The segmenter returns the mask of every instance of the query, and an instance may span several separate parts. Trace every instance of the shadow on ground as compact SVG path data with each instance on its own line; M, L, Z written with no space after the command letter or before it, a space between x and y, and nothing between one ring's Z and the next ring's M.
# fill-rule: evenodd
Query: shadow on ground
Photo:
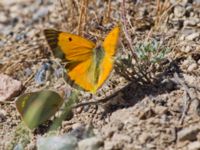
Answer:
M105 105L105 110L104 115L109 114L119 109L131 107L138 103L140 101L141 101L147 96L155 97L162 94L171 92L172 91L178 89L178 87L176 83L172 80L174 76L174 73L180 74L182 72L179 66L180 61L182 61L182 58L179 58L168 63L167 67L158 75L156 77L153 81L153 82L149 84L145 83L142 84L137 81L133 80L126 86L118 92L115 93L111 98ZM160 105L165 105L164 103Z

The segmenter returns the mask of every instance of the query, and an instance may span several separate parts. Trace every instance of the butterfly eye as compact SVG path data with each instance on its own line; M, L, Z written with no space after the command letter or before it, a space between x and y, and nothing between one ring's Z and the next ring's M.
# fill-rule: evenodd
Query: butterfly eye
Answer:
M70 43L72 40L72 38L70 37L68 39Z

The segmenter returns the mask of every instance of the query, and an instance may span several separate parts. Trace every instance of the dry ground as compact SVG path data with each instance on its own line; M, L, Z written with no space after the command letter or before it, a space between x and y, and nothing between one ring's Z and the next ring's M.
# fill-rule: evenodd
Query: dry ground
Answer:
M86 12L82 7L82 3L75 0L60 3L60 1L46 0L0 0L0 72L8 75L22 82L25 88L20 94L45 89L53 89L59 92L67 92L71 88L65 84L61 78L50 74L53 72L47 70L45 83L39 85L35 80L35 76L43 64L51 62L52 68L58 67L50 53L42 31L47 28L52 28L78 34L79 33L92 40L102 39L110 29L120 21L122 21L122 29L121 40L119 48L119 55L124 55L133 49L134 50L137 43L155 39L164 47L172 49L166 56L166 62L160 66L162 71L155 75L156 79L149 83L141 84L136 81L129 81L115 71L110 78L110 82L107 82L97 96L107 96L122 88L116 95L104 103L79 107L73 110L74 116L69 120L63 121L62 126L58 133L61 135L74 132L78 130L80 132L74 134L78 137L77 148L82 149L94 148L99 149L139 149L146 149L144 150L156 149L160 150L169 149L195 150L200 148L200 66L200 0L173 0L167 1L155 0L133 0L126 1L124 9L121 1L89 1ZM0 103L0 149L11 149L19 143L23 143L27 149L35 149L38 137L44 135L46 131L45 127L40 127L33 132L28 131L22 128L19 132L20 117L15 108L14 103ZM89 93L82 92L83 98L79 101L94 100L95 95L92 97ZM89 138L90 143L87 136L83 135L89 126L95 136ZM122 18L125 14L126 18Z

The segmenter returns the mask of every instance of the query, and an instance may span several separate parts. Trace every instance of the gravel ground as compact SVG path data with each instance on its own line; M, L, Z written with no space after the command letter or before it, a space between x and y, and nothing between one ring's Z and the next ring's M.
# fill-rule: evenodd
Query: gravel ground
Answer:
M121 1L104 2L99 0L95 1L89 1L86 14L84 16L86 19L81 18L84 25L84 29L80 25L81 2L74 0L64 2L49 0L0 0L0 73L5 74L21 82L24 87L19 95L27 92L31 92L47 88L56 90L60 93L71 90L70 86L66 85L61 77L52 75L52 69L47 69L45 76L45 82L41 84L36 80L35 76L44 64L50 64L51 68L59 68L55 62L58 62L51 55L43 34L43 30L47 28L52 28L73 33L81 33L83 36L95 41L99 38L103 38L112 26L118 23L125 12L127 24L122 23L122 27L126 26L126 30L122 30L119 55L124 55L134 49L137 43L155 39L161 43L162 47L166 47L171 50L166 56L167 61L164 65L160 65L161 69L160 73L154 73L155 80L150 83L139 84L136 80L129 81L116 71L112 73L112 75L109 80L98 93L94 96L86 92L81 92L80 102L92 101L94 99L100 97L108 97L106 102L95 105L89 105L78 107L73 110L73 117L62 122L62 126L57 133L58 139L61 136L66 136L70 142L66 144L72 149L79 149L83 150L94 149L110 150L119 149L130 150L134 149L139 150L152 150L156 149L161 150L167 149L172 150L176 149L185 150L196 150L200 149L200 64L200 0L182 0L158 1L142 0L126 1L124 9ZM42 149L37 142L39 138L48 136L46 126L40 127L34 131L29 131L20 126L21 120L13 102L14 97L10 97L7 101L0 102L0 149L4 150L16 148L23 145L27 149ZM114 93L113 97L108 96ZM74 141L72 137L76 137Z

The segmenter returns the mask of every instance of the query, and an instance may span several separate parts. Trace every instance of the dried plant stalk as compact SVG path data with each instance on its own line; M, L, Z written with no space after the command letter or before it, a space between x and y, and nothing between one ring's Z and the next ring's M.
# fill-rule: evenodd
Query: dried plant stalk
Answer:
M88 0L82 0L81 3L81 7L79 20L78 25L78 34L81 35L82 35L82 32L86 23L87 19L87 12L88 4Z

